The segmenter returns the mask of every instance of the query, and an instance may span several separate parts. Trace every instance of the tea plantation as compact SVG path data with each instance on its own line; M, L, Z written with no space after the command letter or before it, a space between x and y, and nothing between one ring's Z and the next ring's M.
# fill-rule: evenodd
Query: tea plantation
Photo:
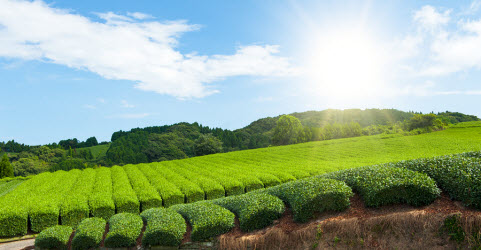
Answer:
M440 193L439 187L449 193L453 199L458 199L470 206L479 207L480 193L478 153L474 153L415 161L402 161L481 150L481 122L458 125L443 131L413 136L379 135L300 144L243 151L156 163L71 171L67 172L43 173L27 180L13 180L0 184L0 231L0 238L27 234L28 230L41 232L39 242L51 242L41 237L65 236L66 228L90 228L86 226L80 227L83 220L90 217L99 217L119 228L108 237L114 246L117 242L132 243L132 239L139 229L139 214L149 210L149 216L143 216L150 235L166 235L167 242L178 243L183 226L179 225L179 217L162 209L170 209L190 222L193 228L192 237L201 240L230 230L234 226L233 219L237 216L242 229L248 231L264 227L280 216L284 210L283 204L287 204L294 213L295 220L306 221L316 212L345 209L349 207L349 198L357 191L370 207L400 202L415 205L423 205L433 201ZM464 193L462 184L477 187L476 192ZM328 173L343 169L380 164L385 165ZM168 225L172 232L155 232L167 229L154 224ZM436 169L437 162L441 162L448 168ZM392 192L402 185L407 192ZM131 221L133 226L124 226L125 221ZM59 223L66 227L50 228ZM93 234L96 238L88 242L96 242L99 234ZM91 227L101 231L101 226ZM123 229L132 227L132 232ZM444 177L446 173L451 173L450 177ZM89 235L82 229L82 234ZM149 219L153 224L149 227Z

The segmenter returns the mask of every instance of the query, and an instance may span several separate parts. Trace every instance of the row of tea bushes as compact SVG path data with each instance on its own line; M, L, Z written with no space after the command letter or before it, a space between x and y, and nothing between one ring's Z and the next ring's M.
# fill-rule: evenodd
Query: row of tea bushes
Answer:
M407 169L424 173L434 179L442 190L448 193L451 198L457 200L461 201L467 206L479 209L481 209L481 163L480 159L473 157L451 156L442 156L444 157L439 157L411 160L387 164L385 166Z
M415 206L421 206L430 204L440 195L440 191L434 180L425 174L405 169L374 166L362 167L338 171L322 175L321 178L328 178L342 181L349 185L353 190L361 195L364 201L366 206L372 207L376 207L389 204L404 203Z

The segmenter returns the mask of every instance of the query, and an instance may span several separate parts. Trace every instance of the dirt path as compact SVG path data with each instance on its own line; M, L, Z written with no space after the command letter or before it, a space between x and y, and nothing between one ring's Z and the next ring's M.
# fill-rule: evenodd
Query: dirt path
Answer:
M25 248L29 249L33 249L34 245L35 239L27 239L29 240L24 240L11 242L5 243L0 243L0 250L10 250L25 249Z

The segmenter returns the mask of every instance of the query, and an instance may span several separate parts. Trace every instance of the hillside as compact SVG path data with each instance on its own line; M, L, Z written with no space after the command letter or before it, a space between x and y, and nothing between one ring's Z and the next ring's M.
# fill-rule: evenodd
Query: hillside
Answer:
M0 154L7 152L14 169L15 176L24 176L33 175L47 171L81 169L97 166L107 166L165 161L217 153L259 148L283 144L273 140L277 122L281 116L263 118L255 121L243 128L234 131L218 128L212 128L195 123L180 123L169 125L140 128L135 128L128 131L118 131L113 133L111 138L112 142L98 142L94 136L82 141L75 138L63 140L59 142L41 146L31 146L19 143L12 140L5 143L0 142ZM298 119L301 131L294 143L331 140L331 139L357 137L366 135L387 134L408 135L431 132L441 129L449 124L456 124L460 122L478 120L478 117L447 111L443 113L424 115L437 123L436 127L415 119L423 116L413 112L406 112L393 109L354 109L340 110L328 109L330 110L300 112L291 114L293 119ZM417 122L416 126L411 126L413 119Z
M271 187L298 179L347 168L391 162L402 160L481 150L481 122L465 123L442 131L414 136L381 135L350 138L225 153L165 162L124 166L120 167L66 171L58 171L54 173L43 173L23 182L0 197L0 220L23 214L30 216L32 230L38 232L52 223L57 223L60 215L63 223L78 223L79 219L84 218L84 214L108 218L116 213L123 212L137 213L152 207L164 206L168 207L178 203L191 202L239 194L266 187ZM43 210L48 211L48 219L43 218ZM18 234L25 231L14 231Z

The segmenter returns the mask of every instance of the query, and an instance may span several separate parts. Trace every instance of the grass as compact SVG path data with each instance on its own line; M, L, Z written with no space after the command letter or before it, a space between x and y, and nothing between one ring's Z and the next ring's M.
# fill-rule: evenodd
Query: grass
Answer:
M109 144L106 144L89 147L84 148L82 149L91 150L92 154L94 157L94 159L98 159L106 156L106 153L110 146L110 142Z

